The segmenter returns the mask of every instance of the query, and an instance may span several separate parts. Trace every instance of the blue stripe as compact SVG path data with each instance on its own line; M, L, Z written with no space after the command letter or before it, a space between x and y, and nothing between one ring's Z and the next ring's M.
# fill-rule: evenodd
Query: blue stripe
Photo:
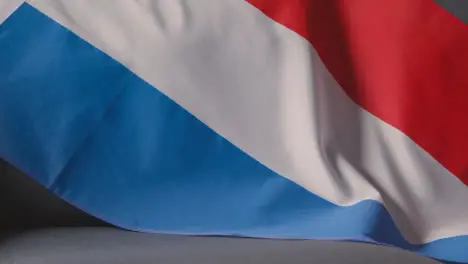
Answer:
M439 240L425 245L413 246L403 239L385 208L375 201L365 201L350 207L337 206L309 192L265 167L210 129L181 107L117 62L30 6L24 3L0 28L0 157L22 170L59 196L87 212L114 224L128 229L152 232L187 234L208 234L256 237L311 239L338 239L362 241L397 246L436 258L468 263L467 236Z

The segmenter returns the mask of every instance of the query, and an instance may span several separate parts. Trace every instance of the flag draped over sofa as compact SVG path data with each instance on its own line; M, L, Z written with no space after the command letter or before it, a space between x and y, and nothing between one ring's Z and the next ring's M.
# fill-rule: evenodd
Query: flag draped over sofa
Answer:
M468 263L468 188L468 26L431 0L356 1L290 0L199 0L112 0L94 1L38 0L24 1L12 0L0 3L0 157L25 173L63 199L90 214L117 226L136 231L176 234L216 235L287 239L317 239L361 241L404 248L436 259Z

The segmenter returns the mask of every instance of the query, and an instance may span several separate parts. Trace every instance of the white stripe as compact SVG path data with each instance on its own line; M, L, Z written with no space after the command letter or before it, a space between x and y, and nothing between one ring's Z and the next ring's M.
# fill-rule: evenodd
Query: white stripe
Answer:
M220 134L273 170L338 205L351 205L365 199L372 199L382 202L390 212L405 237L412 243L423 243L446 237L468 234L467 187L401 132L366 112L351 101L328 72L309 43L298 35L269 19L247 3L239 0L203 0L193 1L171 0L83 0L77 1L55 0L37 0L32 3L39 9L124 64L137 74L166 94Z
M0 0L0 24L4 22L19 6L25 2L25 0Z

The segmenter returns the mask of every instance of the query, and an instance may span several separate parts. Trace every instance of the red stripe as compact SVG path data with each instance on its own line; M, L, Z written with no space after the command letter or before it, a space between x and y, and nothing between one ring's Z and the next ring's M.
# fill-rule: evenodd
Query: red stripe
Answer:
M463 23L429 0L396 0L386 1L364 0L355 1L339 0L249 0L249 2L275 21L282 24L306 38L315 48L328 69L350 97L362 107L379 118L402 131L466 184L468 183L468 29Z

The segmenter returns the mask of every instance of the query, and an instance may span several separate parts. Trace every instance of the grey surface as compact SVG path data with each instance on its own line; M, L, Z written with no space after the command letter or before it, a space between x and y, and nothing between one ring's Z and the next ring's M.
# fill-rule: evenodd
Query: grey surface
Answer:
M396 249L360 243L320 241L289 241L209 237L195 237L145 234L130 232L109 228L61 228L47 229L27 232L11 237L0 244L0 264L63 264L105 264L188 263L192 264L197 263L209 264L214 263L241 263L245 264L254 263L285 263L289 264L316 263L330 264L341 263L400 263L423 264L439 263L411 253Z
M107 224L92 217L77 209L57 197L26 175L4 161L0 159L0 212L6 212L0 214L0 228L35 228L51 226L102 226Z
M434 0L435 2L451 13L465 23L468 23L468 1L466 0Z
M144 234L124 231L108 227L88 227L92 226L104 226L103 222L89 216L56 197L25 175L6 163L0 160L0 264L53 264L57 263L78 264L108 264L179 263L202 264L217 263L286 263L290 264L309 263L403 263L428 264L437 262L406 251L367 244L338 242L312 241L288 241L226 238L214 237L191 237ZM19 229L32 230L19 233L14 232ZM76 226L64 229L63 226Z

